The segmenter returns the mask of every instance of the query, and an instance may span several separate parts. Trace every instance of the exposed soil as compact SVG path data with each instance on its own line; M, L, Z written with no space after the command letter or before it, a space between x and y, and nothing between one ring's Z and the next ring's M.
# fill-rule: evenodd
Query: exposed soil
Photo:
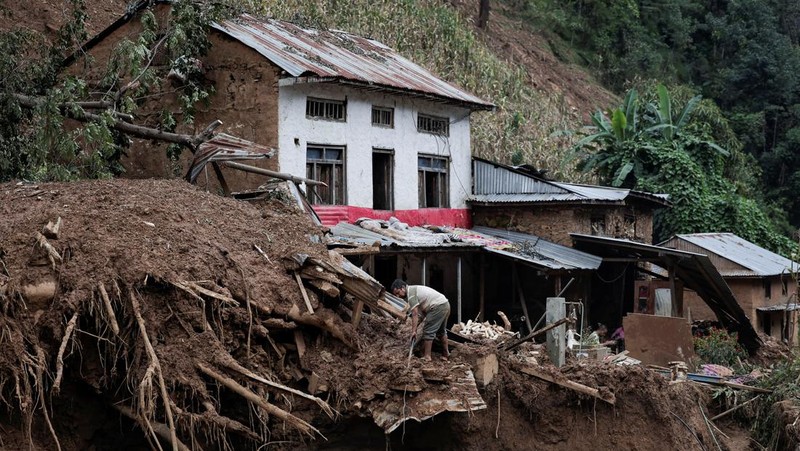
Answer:
M491 345L459 345L450 361L408 359L408 326L376 314L367 314L356 332L343 305L306 285L315 314L308 314L297 282L283 264L285 258L304 253L318 259L330 258L313 223L282 193L254 204L205 193L181 181L117 180L66 184L0 185L0 388L2 447L14 449L34 444L37 448L54 449L56 436L62 449L146 449L155 445L153 428L163 446L169 445L169 417L173 418L177 437L188 449L255 448L269 442L280 448L383 449L389 444L394 449L573 449L577 446L632 449L692 449L698 440L712 444L699 410L707 395L688 384L673 385L647 369L596 364L568 365L560 376L616 395L617 405L612 406L518 372L519 359L500 353L500 374L481 393L489 408L469 413L443 413L421 423L410 421L388 436L372 421L375 414L396 406L465 395L451 377L469 368L470 355L486 355ZM63 220L58 236L45 239L62 260L51 259L37 233L59 217ZM319 395L339 413L331 418L324 413L325 402L258 382L258 378ZM269 403L268 407L244 400L244 391ZM547 364L539 368L554 375L560 371ZM171 412L165 410L163 385Z
M544 35L535 31L532 26L519 19L504 2L493 1L489 22L486 29L475 29L486 43L497 55L513 64L524 67L532 87L549 96L562 96L574 115L585 115L584 120L594 111L614 106L618 101L616 95L605 89L586 69L564 61L554 54L552 46ZM466 0L449 0L466 17L473 21L478 11L478 2Z

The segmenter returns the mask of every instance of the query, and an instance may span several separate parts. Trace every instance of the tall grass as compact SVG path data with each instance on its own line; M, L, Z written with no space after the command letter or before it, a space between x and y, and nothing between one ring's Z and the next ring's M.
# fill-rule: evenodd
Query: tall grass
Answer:
M563 157L569 146L569 138L554 132L577 128L581 125L560 96L539 93L528 85L524 68L509 63L496 56L474 31L472 25L445 2L430 0L324 0L314 1L292 0L264 0L258 13L316 28L333 28L377 39L442 78L496 105L497 111L475 113L472 119L472 155L507 163L527 163L550 171L551 175L560 178L577 177L572 167L562 167Z

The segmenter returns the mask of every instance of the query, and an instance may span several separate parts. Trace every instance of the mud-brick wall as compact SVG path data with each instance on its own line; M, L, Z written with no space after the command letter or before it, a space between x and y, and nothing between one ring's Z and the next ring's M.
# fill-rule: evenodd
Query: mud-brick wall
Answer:
M212 46L202 63L206 83L216 91L206 104L199 103L193 125L182 124L185 117L178 101L180 82L168 78L161 89L167 94L146 99L137 112L134 123L150 127L158 127L162 110L171 111L179 125L176 132L193 135L202 132L212 121L219 119L224 123L216 130L274 148L278 148L278 69L262 56L245 46L215 32L209 36ZM133 178L163 178L182 177L186 172L192 156L188 150L182 150L180 161L174 162L167 158L168 143L134 139L122 161L126 176ZM81 74L88 80L99 80L115 47L124 39L136 39L142 28L140 21L134 18L106 37L89 51L91 58L80 58L69 67L70 74ZM234 191L257 186L267 180L263 177L223 168L229 187ZM209 166L207 177L202 173L197 184L203 186L208 178L211 191L220 190L213 172ZM251 164L275 170L278 166L278 153L272 159L262 160ZM157 5L153 10L160 23L165 22L170 9L164 5ZM152 63L156 66L164 63L159 57Z
M218 119L224 123L214 131L222 132L266 146L278 149L278 68L256 52L243 45L217 33L213 33L210 38L212 46L202 63L206 81L214 91L206 105L199 105L192 126L179 125L178 132L190 134L200 133L212 122ZM128 177L138 178L183 176L186 172L192 156L189 151L184 151L179 162L172 162L166 157L167 144L140 140L135 142L124 162ZM229 169L222 169L225 179L231 190L238 191L256 187L266 181L265 177ZM165 96L158 103L149 105L146 120L156 123L160 108L169 107L179 124L185 117L178 107L178 99L174 96ZM203 186L208 182L210 190L219 190L218 179L209 165L207 174L201 174L197 181L198 186ZM245 163L274 170L278 169L278 152L270 159Z
M511 230L535 235L556 243L568 246L573 245L569 233L592 234L592 219L603 217L605 226L605 230L602 235L618 238L625 238L650 244L652 240L653 219L651 211L638 211L631 207L603 206L541 206L495 207L473 206L473 223L478 226L484 226ZM635 218L635 224L630 221L631 215Z

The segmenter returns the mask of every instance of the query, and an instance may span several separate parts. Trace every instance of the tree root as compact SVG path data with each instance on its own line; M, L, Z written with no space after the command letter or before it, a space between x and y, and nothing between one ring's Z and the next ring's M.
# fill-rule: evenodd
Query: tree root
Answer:
M166 425L162 423L147 421L147 424L142 424L143 419L136 415L130 408L120 405L113 404L113 407L125 416L134 421L147 433L149 431L159 436L165 440L172 440L172 430ZM177 451L191 451L186 445L176 438L173 444L177 446Z
M38 394L41 405L44 418L47 425L55 442L57 450L61 451L60 443L56 433L52 425L49 415L44 390L44 380L43 373L46 366L46 360L44 351L37 344L35 348L37 355L38 364L36 370L36 384L38 387Z
M232 379L217 372L200 362L196 362L195 366L201 372L259 407L267 413L279 419L284 421L297 430L311 437L316 433L325 438L320 431L307 422L276 406L267 402L247 388Z
M69 342L76 324L79 314L78 312L75 312L68 323L58 351L56 363L56 376L52 388L52 392L57 395L58 395L63 374L63 357L67 346Z
M106 312L110 326L115 335L119 335L119 328L114 310L104 284L101 282L98 286L99 290Z
M130 298L134 315L137 321L144 344L152 365L155 369L159 382L160 388L170 432L170 438L174 451L179 449L177 436L175 428L174 421L170 405L170 399L167 392L165 383L161 369L159 360L153 348L147 332L143 317L141 315L139 302L132 288L131 287Z
M254 373L240 364L232 358L220 363L228 368L256 381L273 388L302 397L303 398L315 402L331 419L335 419L339 414L325 401L317 397L278 383L266 379Z

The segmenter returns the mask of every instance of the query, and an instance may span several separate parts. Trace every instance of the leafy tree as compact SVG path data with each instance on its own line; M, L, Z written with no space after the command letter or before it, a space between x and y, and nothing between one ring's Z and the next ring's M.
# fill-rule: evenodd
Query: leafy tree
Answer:
M117 46L101 80L85 80L82 75L74 76L62 74L64 59L77 51L86 39L85 28L86 8L83 0L71 0L72 19L61 28L52 43L41 36L21 29L0 33L0 115L5 118L0 125L0 181L16 178L42 181L111 176L121 172L119 160L130 135L144 137L161 137L160 131L174 131L177 124L170 109L165 106L159 123L144 128L130 123L134 113L142 107L144 99L160 98L167 88L176 89L165 82L169 70L183 75L178 87L179 109L185 122L192 123L194 109L210 94L211 88L204 84L195 61L208 49L207 30L211 23L242 12L238 3L174 1L164 23L159 23L146 0L139 1L133 6L142 10L140 17L142 31ZM167 138L177 145L192 149L199 143L196 137L173 134ZM166 64L152 64L156 57L163 58ZM68 119L78 122L67 127Z
M669 194L674 207L656 213L654 228L654 240L661 241L676 233L719 232L732 232L750 241L787 255L792 247L791 240L777 232L775 224L756 200L743 193L738 185L726 177L726 161L732 154L715 143L713 129L709 123L692 121L692 116L701 104L700 96L694 96L678 108L666 88L660 84L652 101L641 102L635 89L629 91L620 107L606 113L598 112L592 115L593 124L585 130L586 136L576 143L574 150L579 170L596 172L602 183L611 185Z

